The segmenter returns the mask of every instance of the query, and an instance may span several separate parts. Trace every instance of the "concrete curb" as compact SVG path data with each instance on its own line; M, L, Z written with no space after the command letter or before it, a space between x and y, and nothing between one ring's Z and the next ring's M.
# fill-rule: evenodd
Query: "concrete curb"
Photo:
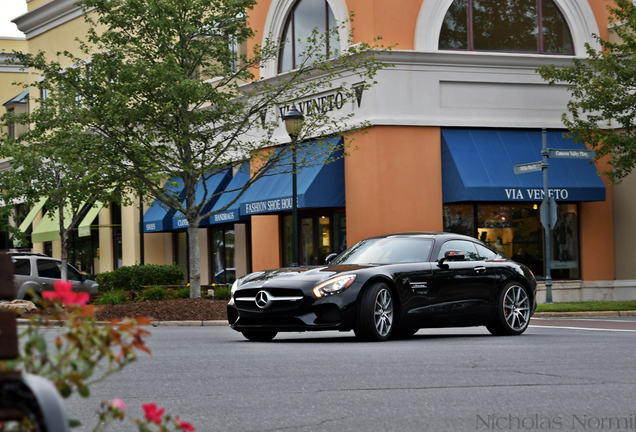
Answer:
M595 318L618 317L636 317L636 311L587 311L585 312L536 312L533 316L533 318Z
M228 321L222 320L213 320L211 321L154 321L150 324L154 327L159 327L157 326L166 327L181 327L204 326L227 326L229 325Z
M156 327L160 326L163 327L181 327L204 326L227 326L229 325L228 321L224 320L218 320L202 321L196 320L198 321L152 321L149 326ZM55 320L57 321L49 321L49 327L63 327L64 321ZM29 319L17 319L17 326L25 326L29 324ZM106 323L101 321L97 324L104 324Z

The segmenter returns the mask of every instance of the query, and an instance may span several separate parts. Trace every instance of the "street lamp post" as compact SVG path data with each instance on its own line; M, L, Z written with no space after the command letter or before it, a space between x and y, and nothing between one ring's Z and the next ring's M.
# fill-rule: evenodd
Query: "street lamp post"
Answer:
M298 111L294 103L284 117L286 130L292 141L292 262L291 266L296 266L299 264L298 248L298 228L297 205L297 140L299 133L302 128L304 117L302 113Z

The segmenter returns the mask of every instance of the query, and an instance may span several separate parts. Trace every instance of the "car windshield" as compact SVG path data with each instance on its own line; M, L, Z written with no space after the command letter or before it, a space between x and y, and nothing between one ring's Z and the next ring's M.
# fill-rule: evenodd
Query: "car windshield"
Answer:
M376 264L424 262L429 260L430 253L433 242L431 239L411 237L391 237L387 238L368 239L359 242L344 252L337 258L333 261L332 265L342 265L346 264L353 265Z

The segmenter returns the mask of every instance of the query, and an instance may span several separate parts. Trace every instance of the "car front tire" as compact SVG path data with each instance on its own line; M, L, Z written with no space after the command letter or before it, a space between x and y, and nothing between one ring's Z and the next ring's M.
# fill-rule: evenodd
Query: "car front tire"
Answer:
M393 296L388 286L383 283L376 283L363 293L358 306L357 320L354 332L359 339L366 341L384 341L390 338L393 330L394 310Z
M519 283L514 282L506 285L499 295L497 307L496 315L491 324L486 326L490 333L497 336L514 335L522 334L527 328L531 315L531 300L527 290L524 286Z
M272 340L278 333L274 331L244 331L242 333L244 337L251 341L258 342L268 342Z

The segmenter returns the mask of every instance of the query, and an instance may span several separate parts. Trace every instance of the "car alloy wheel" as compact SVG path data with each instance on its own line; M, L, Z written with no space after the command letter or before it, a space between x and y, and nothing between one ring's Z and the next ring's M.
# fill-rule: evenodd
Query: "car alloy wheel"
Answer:
M391 294L387 289L383 289L377 294L374 308L375 324L378 334L382 337L387 337L392 328L393 316L393 307Z
M394 311L394 306L392 293L387 285L383 283L377 283L364 291L360 300L358 307L357 325L355 329L355 333L360 339L370 341L383 341L389 338L393 329Z
M509 327L514 331L523 331L528 326L530 315L530 302L527 294L524 288L519 285L514 285L509 287L504 297L504 315Z
M531 314L531 300L525 287L517 283L510 283L501 292L498 304L497 315L491 324L487 326L488 330L494 335L517 335L523 333L527 328Z

